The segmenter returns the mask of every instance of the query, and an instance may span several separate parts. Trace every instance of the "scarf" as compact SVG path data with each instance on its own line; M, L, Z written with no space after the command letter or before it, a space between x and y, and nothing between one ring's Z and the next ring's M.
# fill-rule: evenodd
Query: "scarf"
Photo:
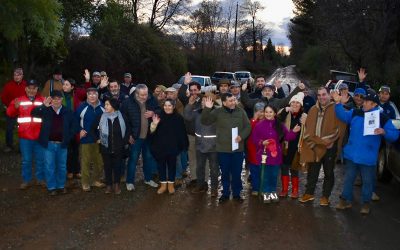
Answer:
M125 137L126 127L124 120L120 111L114 111L116 112L108 113L104 112L101 117L99 125L100 135L100 143L107 148L108 148L108 139L109 133L108 120L111 120L112 125L114 121L117 117L118 118L121 129L122 135L122 137Z

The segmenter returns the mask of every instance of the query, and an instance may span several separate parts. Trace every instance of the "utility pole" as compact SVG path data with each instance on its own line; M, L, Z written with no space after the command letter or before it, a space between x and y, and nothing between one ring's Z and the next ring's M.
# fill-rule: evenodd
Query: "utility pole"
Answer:
M236 61L237 59L236 55L237 41L237 32L238 16L238 1L237 4L236 10L235 25L234 36L233 53L233 59L234 65L232 65L232 66L236 65Z

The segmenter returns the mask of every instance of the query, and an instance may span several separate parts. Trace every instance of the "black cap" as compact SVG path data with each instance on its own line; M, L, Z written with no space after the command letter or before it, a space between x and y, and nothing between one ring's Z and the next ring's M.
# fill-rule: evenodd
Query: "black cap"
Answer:
M370 89L367 92L367 94L365 98L365 100L367 100L375 102L377 104L381 103L380 102L379 97L374 90Z
M89 87L91 88L87 88L86 92L88 93L89 92L93 91L98 92L98 89L97 88Z
M61 91L57 90L53 90L50 95L52 98L57 97L61 97L62 98L63 97L63 93Z
M26 85L29 86L31 85L38 86L38 84L36 80L32 79L28 81Z

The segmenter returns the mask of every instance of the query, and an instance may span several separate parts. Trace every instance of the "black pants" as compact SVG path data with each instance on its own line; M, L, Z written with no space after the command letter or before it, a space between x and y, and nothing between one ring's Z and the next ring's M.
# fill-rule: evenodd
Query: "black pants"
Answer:
M67 172L70 173L76 174L80 173L79 151L79 143L76 142L76 140L72 139L68 146L67 157Z
M293 177L297 177L299 176L299 172L300 171L291 169L291 166L286 164L282 164L281 167L281 175L284 176L289 176L289 172L290 172L290 176Z
M107 153L102 153L103 161L104 165L105 181L107 186L111 186L113 184L119 184L120 182L121 175L122 161L122 154L118 154L112 153L113 154Z
M337 148L336 144L330 149L328 149L325 155L320 162L309 163L308 171L307 175L306 194L314 195L315 189L317 183L321 165L323 166L324 173L323 192L323 196L329 198L333 188L334 184L334 170L336 158Z
M161 183L162 182L173 182L175 181L176 169L176 163L177 155L169 155L164 157L158 158L156 160L158 164L159 178Z

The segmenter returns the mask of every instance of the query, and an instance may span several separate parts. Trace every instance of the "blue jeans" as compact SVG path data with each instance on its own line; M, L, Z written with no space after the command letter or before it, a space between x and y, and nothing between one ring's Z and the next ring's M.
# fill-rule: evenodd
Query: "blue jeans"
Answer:
M186 150L182 151L180 155L182 167L182 170L183 172L187 170L188 164L188 152L189 151Z
M49 190L61 189L65 187L66 177L67 148L62 148L61 143L49 142L46 150L45 148L45 169L47 188Z
M176 161L176 179L181 179L182 177L183 172L182 167L181 154L182 154L181 152L178 156L177 154Z
M261 166L250 163L248 164L249 168L251 177L251 181L252 191L254 191L258 192L260 187L260 174Z
M344 184L342 195L341 195L344 200L351 202L353 199L353 188L354 182L359 171L362 179L362 188L361 193L362 199L362 203L370 203L373 189L376 171L376 166L369 166L355 163L347 159L346 164Z
M17 118L13 117L8 117L10 116L6 115L6 137L5 135L6 142L6 146L11 147L13 147L13 136L14 138L13 132L16 124Z
M32 169L33 157L35 161L35 174L37 181L45 181L44 156L44 148L35 140L21 139L20 140L20 147L22 158L22 178L25 183L32 181Z
M279 173L280 167L279 165L266 165L265 168L264 172L263 185L263 190L261 190L265 193L269 193L276 192L277 190L277 178Z
M240 196L240 193L242 189L242 182L241 178L242 166L244 157L242 152L225 153L219 152L218 154L218 158L221 171L221 180L223 188L222 195L229 197L232 189L233 196L236 197Z
M126 183L129 183L133 184L135 180L136 169L137 163L140 153L142 153L143 161L143 167L144 177L145 181L150 181L152 178L152 174L153 170L157 169L157 164L150 151L150 147L149 142L145 139L136 139L134 144L131 145L130 154L128 165Z

